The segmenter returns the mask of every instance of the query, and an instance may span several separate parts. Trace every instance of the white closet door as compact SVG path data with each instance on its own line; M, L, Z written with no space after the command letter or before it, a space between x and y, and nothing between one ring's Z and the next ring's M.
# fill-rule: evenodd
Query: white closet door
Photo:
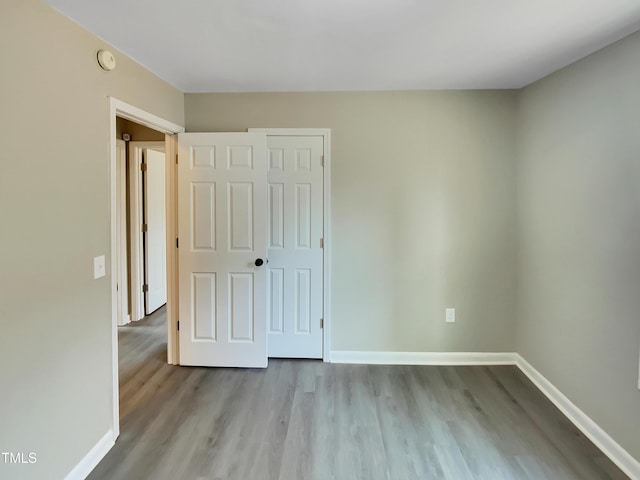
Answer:
M268 279L268 353L269 357L322 358L323 345L321 324L323 292L323 249L321 243L323 236L323 138L318 136L268 136Z

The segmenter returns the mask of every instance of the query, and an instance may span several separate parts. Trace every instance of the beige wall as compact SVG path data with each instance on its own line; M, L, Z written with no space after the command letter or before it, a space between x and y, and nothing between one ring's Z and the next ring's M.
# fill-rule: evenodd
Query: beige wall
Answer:
M640 285L640 202L639 185L640 38L637 34L519 92L405 92L261 94L182 94L119 53L117 70L107 73L96 67L95 52L105 44L36 0L25 0L2 7L0 38L6 67L0 76L3 142L0 207L0 317L4 329L0 338L0 445L2 451L37 452L38 464L15 467L0 464L0 478L61 478L72 469L111 426L111 333L109 277L92 279L92 257L109 253L108 98L109 94L174 122L186 125L189 131L242 131L249 127L323 127L332 128L333 270L333 350L428 351L510 351L517 350L630 452L640 459L638 377ZM457 307L457 324L444 324L444 307ZM64 54L48 55L51 45Z
M640 459L640 392L638 388L638 363L640 342L640 34L636 34L526 88L519 96L518 121L518 224L519 268L517 350L536 368L636 458Z
M2 330L0 337L0 444L2 452L36 452L38 461L35 465L11 466L0 463L0 478L63 478L110 428L112 407L111 386L111 349L110 276L93 281L93 256L105 254L109 263L109 94L176 123L184 123L184 95L117 52L118 68L107 74L96 65L96 52L106 44L36 0L4 2L0 19L0 42L4 64L0 78L0 130L2 134L2 170L0 176L0 311Z
M515 248L514 167L515 99L512 92L466 92L314 93L274 94L186 94L185 99L187 131L243 131L250 127L315 127L332 129L332 199L333 205L332 350L417 351L513 351L515 346ZM444 307L457 308L457 324L444 324Z

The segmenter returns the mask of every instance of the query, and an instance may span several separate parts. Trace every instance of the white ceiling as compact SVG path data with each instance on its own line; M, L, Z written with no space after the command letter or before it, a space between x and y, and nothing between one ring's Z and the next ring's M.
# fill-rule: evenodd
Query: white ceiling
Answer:
M49 4L181 90L187 92L382 90L519 88L640 29L640 0L45 0Z

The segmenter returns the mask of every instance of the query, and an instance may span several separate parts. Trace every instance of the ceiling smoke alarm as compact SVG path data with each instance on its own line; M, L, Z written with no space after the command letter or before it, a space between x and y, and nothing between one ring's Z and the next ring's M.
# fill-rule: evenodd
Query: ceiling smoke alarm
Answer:
M101 68L106 71L110 71L116 68L116 61L112 51L100 49L97 54L97 60Z

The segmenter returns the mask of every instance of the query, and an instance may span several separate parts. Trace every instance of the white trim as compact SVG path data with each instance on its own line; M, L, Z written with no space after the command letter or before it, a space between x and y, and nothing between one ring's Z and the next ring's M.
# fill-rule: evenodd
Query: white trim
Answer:
M166 225L167 265L167 358L168 364L179 365L179 341L177 328L179 300L178 279L178 262L177 247L174 240L178 238L177 225L177 164L174 160L177 155L177 135L171 135L165 134L165 154L167 159L166 166L166 174L167 221Z
M517 365L520 369L543 394L590 440L614 463L627 475L633 480L640 480L640 463L635 459L600 427L538 371L521 356L517 355Z
M144 296L141 286L144 282L143 236L141 231L143 220L143 196L141 165L142 161L142 151L147 148L165 152L165 141L129 141L128 145L129 159L129 169L130 227L131 243L130 248L132 320L138 321L145 317Z
M133 321L140 321L144 316L144 302L140 286L143 284L144 273L142 270L142 236L138 226L142 223L142 200L141 177L140 166L137 160L137 156L130 141L128 146L129 162L129 206L130 228L130 248L131 284L130 288L131 292L131 313Z
M109 97L111 103L112 111L115 109L116 115L122 118L133 121L150 128L166 134L170 134L181 133L185 131L184 127L180 126L132 105L128 104L113 97ZM115 127L113 136L115 139Z
M110 259L111 296L112 350L112 429L113 439L117 438L119 434L119 393L118 370L117 295L117 281L115 273L117 270L116 239L116 224L117 220L116 207L116 166L117 162L116 139L116 117L118 110L113 98L110 98L110 107L109 168L110 186L109 190L110 194Z
M371 351L331 351L331 363L366 364L403 365L511 365L516 365L517 354L512 352L396 352Z
M325 128L249 128L247 132L262 132L269 136L323 136L324 172L323 178L324 218L324 223L323 227L324 233L323 272L323 341L323 361L332 362L331 341L331 250L332 245L331 228L331 129Z
M248 132L260 132L264 133L268 136L321 136L330 135L331 129L329 128L270 128L252 127L247 129Z
M65 480L84 480L105 456L114 445L116 436L114 435L113 431L109 430L71 471L65 476Z
M116 208L117 226L116 230L119 234L116 241L117 249L117 269L115 273L118 286L118 292L117 321L120 326L128 324L131 321L128 309L129 285L127 274L128 256L128 250L127 245L128 243L126 215L127 217L126 204L126 151L127 147L125 141L120 139L116 139L117 156L116 167L116 183L119 184L116 193Z
M332 351L331 356L331 363L364 364L408 365L516 365L549 400L588 438L614 463L627 475L633 480L640 480L640 463L635 459L600 427L519 354L510 352L500 353L476 352L387 352L365 351Z
M116 116L131 120L164 133L179 133L184 132L184 128L112 97L109 97L109 119L110 125L108 146L109 150L109 180L110 238L110 258L111 304L111 315L112 333L111 337L112 349L112 426L111 430L114 441L119 435L119 395L118 372L118 343L117 320L117 292L115 271L116 271L116 151ZM168 322L173 321L169 317Z

